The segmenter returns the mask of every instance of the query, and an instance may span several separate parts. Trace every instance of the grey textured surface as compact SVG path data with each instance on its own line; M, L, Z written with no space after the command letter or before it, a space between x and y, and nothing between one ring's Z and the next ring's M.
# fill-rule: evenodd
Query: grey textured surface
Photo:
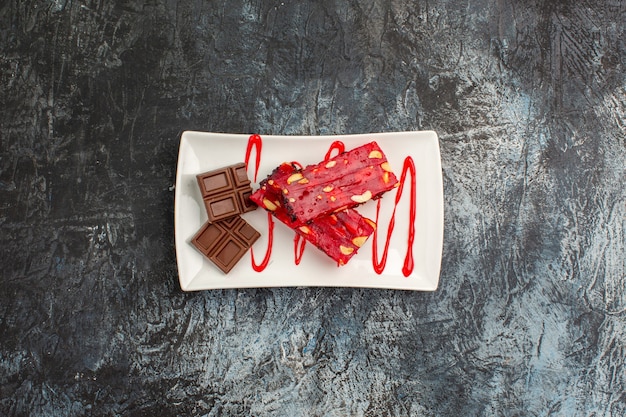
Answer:
M626 4L622 1L320 1L40 1L7 0L0 3L0 277L0 414L6 416L225 415L336 416L626 416L626 237L626 114ZM173 247L173 187L180 131L189 130L268 134L331 134L434 129L440 136L445 192L445 238L440 288L434 293L318 288L294 288L180 293Z

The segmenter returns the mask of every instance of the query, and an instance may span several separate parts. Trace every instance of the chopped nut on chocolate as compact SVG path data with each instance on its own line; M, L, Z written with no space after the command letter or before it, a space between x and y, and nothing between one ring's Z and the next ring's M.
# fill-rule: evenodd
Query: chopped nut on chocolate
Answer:
M252 194L251 200L272 213L278 219L331 258L339 265L344 265L352 258L373 232L376 226L373 221L362 216L354 209L342 209L337 212L315 218L305 224L298 226L292 221L283 206L275 205L270 201L276 201L283 193L280 188L275 188L270 185L280 179L286 179L299 169L288 163L284 163L275 169L271 175L261 182L259 189ZM290 197L286 200L293 204L296 200ZM316 199L322 197L318 195Z
M371 142L340 154L329 160L300 169L290 164L282 164L264 184L269 189L278 190L277 197L281 199L286 214L295 225L305 224L318 217L353 207L379 197L384 193L394 188L398 181L391 169L385 155L376 142Z

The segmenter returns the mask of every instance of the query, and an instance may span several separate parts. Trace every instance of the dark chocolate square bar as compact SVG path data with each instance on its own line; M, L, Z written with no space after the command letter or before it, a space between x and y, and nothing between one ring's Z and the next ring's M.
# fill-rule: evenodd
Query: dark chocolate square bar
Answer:
M212 223L240 214L255 210L257 206L248 199L252 193L251 183L247 176L246 166L243 162L229 166L197 175L197 181L202 195L209 220Z
M249 224L239 216L235 216L225 220L212 223L207 221L192 239L191 243L220 269L225 273L229 272L258 238L261 235Z

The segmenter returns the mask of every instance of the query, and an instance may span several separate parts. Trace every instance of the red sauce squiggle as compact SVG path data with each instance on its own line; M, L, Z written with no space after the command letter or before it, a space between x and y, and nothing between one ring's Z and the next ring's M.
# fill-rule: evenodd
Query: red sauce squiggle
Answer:
M294 255L295 265L299 265L303 255L306 244L306 240L301 237L298 233L295 233L294 240Z
M396 195L394 208L390 219L382 257L379 262L378 255L377 234L378 228L375 229L373 242L372 257L373 266L376 273L381 274L386 265L389 247L391 238L395 224L395 217L396 209L400 201L405 183L407 174L411 175L410 190L409 227L408 233L407 250L402 270L403 275L407 277L411 274L414 268L413 247L415 236L416 200L416 168L413 160L410 156L405 158L402 173ZM377 203L376 218L376 224L378 222L381 200L379 199Z
M249 166L249 162L252 150L254 148L256 152L254 175L254 182L258 181L257 180L257 176L259 168L261 155L262 145L262 140L261 136L257 134L254 134L249 137L247 146L246 150L245 159L246 166Z
M274 222L272 214L269 212L267 213L268 227L268 246L264 257L261 263L257 264L255 260L254 253L252 248L250 249L251 257L251 264L254 271L259 272L263 271L267 266L271 257L272 250L273 244L273 236Z
M339 141L335 141L330 145L329 149L326 154L324 160L325 161L329 160L332 156L332 153L335 149L337 152L337 154L341 154L341 153L345 152L345 146L343 142Z
M263 271L269 263L271 256L273 245L273 233L274 223L272 215L268 211L267 215L268 223L268 231L267 235L268 239L268 244L265 255L261 263L257 264L254 257L254 253L252 248L250 248L251 258L251 264L254 271L259 272ZM250 157L253 149L255 150L256 156L255 154L254 180L256 182L260 164L262 145L262 140L261 136L257 134L254 134L249 137L245 157L246 166L249 168Z

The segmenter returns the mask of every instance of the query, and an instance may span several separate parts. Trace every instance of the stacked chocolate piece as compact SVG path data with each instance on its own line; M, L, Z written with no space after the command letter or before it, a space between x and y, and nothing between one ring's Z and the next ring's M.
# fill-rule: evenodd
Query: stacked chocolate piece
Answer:
M269 211L278 219L341 265L346 264L357 252L375 230L375 222L360 215L354 208L370 200L379 198L386 192L398 186L398 180L390 168L387 158L376 142L371 142L316 164L302 168L294 164L284 163L279 166L265 179L260 183L260 187L249 199Z
M261 235L239 215L255 210L257 206L251 202L250 197L252 193L251 183L247 176L246 164L240 163L197 175L197 180L208 216L208 220L201 228L192 239L191 243L223 272L228 273Z

